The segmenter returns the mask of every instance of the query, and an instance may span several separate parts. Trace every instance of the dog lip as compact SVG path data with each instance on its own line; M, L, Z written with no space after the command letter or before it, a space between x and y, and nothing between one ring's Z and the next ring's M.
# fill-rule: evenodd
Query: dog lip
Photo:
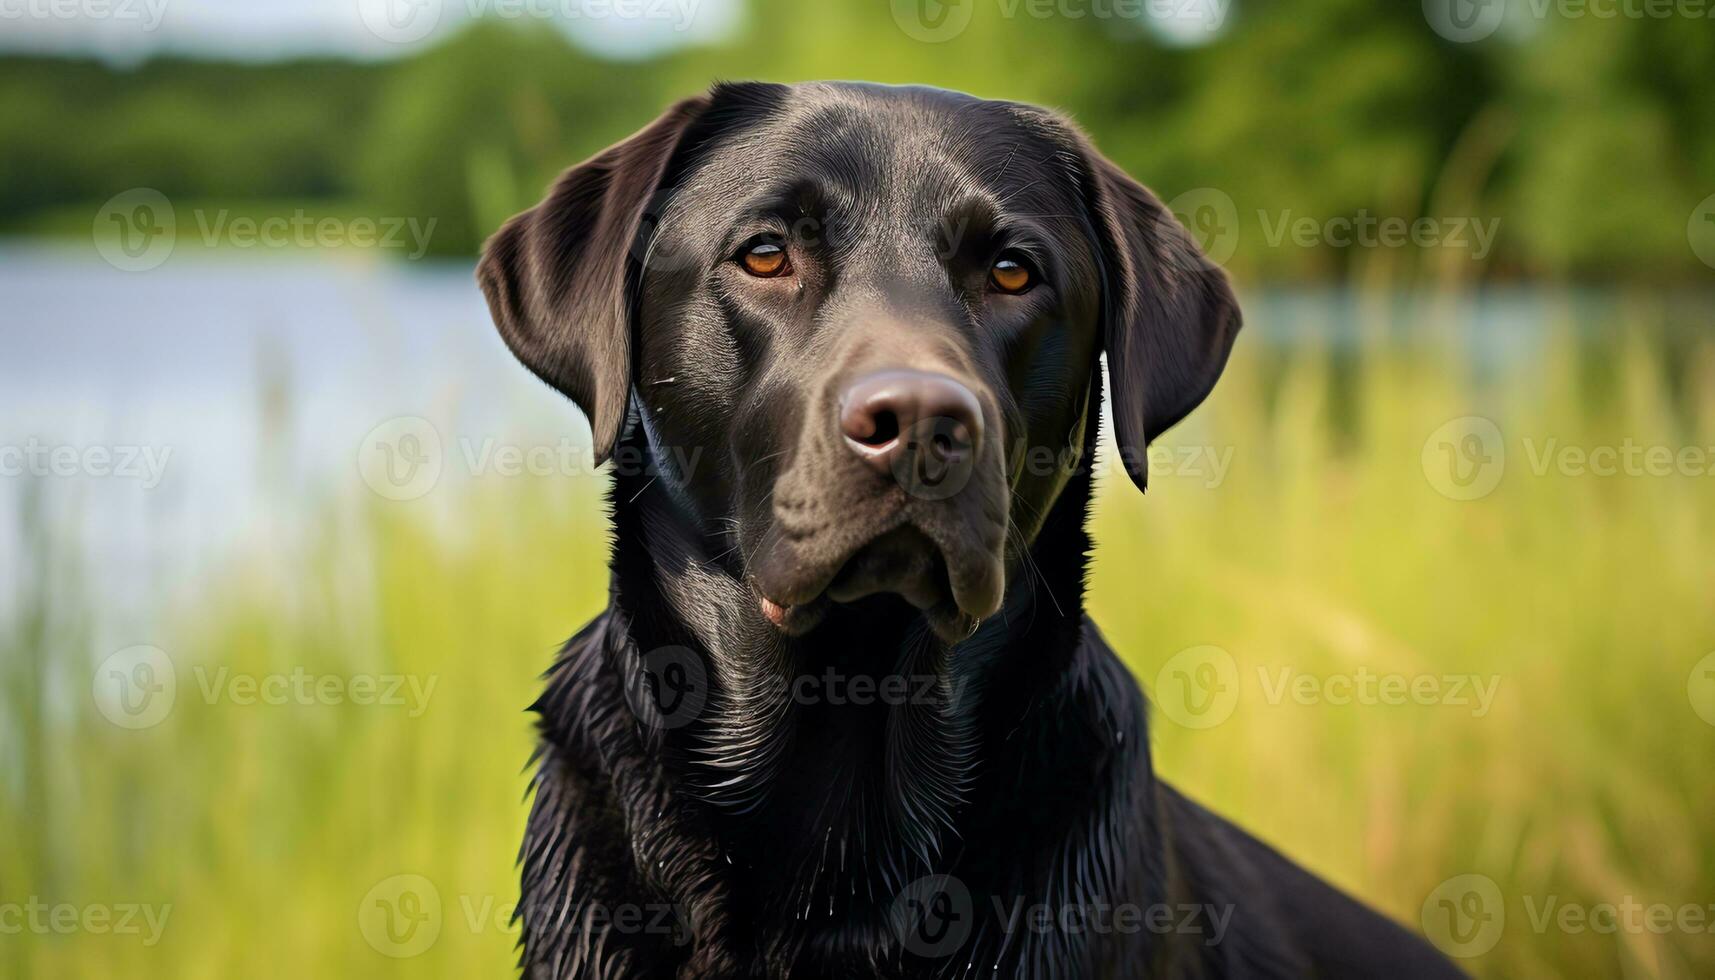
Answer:
M958 609L978 620L984 619L998 611L1004 598L1004 565L998 556L974 557L971 561L948 565L949 581L953 600Z
M800 635L819 623L831 603L849 604L877 594L896 594L921 611L939 636L950 644L964 638L980 621L994 614L1001 603L1005 573L1000 557L951 527L922 525L901 515L902 520L883 522L877 534L861 539L834 558L808 563L790 547L778 546L767 554L749 576L760 616L787 635Z
M769 599L766 595L759 592L759 606L764 617L777 627L783 627L790 611L790 607L783 606Z
M747 581L756 598L758 612L771 626L789 636L803 635L819 623L826 610L827 600L821 595L813 596L806 600L794 603L779 602L770 597L755 577L751 576Z
M924 615L931 628L941 640L949 646L955 645L974 634L982 619L963 611L953 601L947 601L925 610Z
M827 588L827 595L835 602L850 603L874 594L897 593L916 609L927 610L950 596L951 589L943 558L931 540L913 525L903 524L863 544L845 560Z
M751 564L749 576L756 591L787 610L819 601L850 558L874 540L899 526L904 517L899 509L893 509L876 521L873 533L861 536L847 535L833 558L814 556L805 552L802 538L809 538L819 545L814 551L830 550L827 543L833 527L808 535L784 535Z

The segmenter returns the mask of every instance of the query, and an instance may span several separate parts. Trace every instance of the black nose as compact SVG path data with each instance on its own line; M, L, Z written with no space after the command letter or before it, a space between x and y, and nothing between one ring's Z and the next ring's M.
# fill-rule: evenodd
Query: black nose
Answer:
M840 426L848 447L876 469L902 476L924 469L937 472L971 463L982 440L982 409L974 393L964 384L943 374L907 369L893 369L862 376L848 387L840 400Z

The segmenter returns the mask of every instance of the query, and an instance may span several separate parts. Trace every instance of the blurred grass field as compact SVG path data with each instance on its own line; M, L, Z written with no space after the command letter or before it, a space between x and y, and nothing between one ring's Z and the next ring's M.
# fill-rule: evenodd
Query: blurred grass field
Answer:
M1223 480L1200 470L1158 473L1147 499L1110 476L1098 501L1091 613L1148 687L1173 686L1180 651L1217 647L1235 694L1216 725L1163 704L1152 723L1161 774L1310 867L1420 930L1451 879L1481 874L1497 886L1505 923L1491 949L1462 963L1479 976L1689 977L1715 975L1715 935L1684 930L1567 928L1541 909L1626 902L1682 907L1715 905L1715 681L1692 670L1715 646L1715 477L1535 473L1541 445L1715 447L1715 346L1659 343L1646 301L1610 341L1590 344L1559 334L1542 354L1494 371L1444 346L1404 340L1269 349L1243 343L1214 398L1165 443L1232 453ZM96 710L91 675L112 650L95 648L90 627L101 611L71 553L23 512L25 577L0 646L0 903L172 906L158 943L79 929L0 933L0 977L457 977L506 975L514 961L515 852L524 818L531 701L554 648L605 602L605 539L599 481L505 480L457 499L452 528L432 519L427 501L396 503L368 495L351 473L356 510L325 500L319 533L289 549L236 555L193 601L178 603L159 636L136 638L167 650L177 676L177 702L158 726L128 731ZM223 666L233 675L403 675L435 684L426 705L244 704L202 693ZM1499 484L1479 500L1450 500L1423 455L1430 436L1451 419L1477 414L1498 422L1507 455ZM1492 682L1493 704L1333 704L1334 680L1363 674ZM399 875L418 875L415 933L373 942L374 910L399 901ZM1282 669L1321 684L1321 700L1277 696Z

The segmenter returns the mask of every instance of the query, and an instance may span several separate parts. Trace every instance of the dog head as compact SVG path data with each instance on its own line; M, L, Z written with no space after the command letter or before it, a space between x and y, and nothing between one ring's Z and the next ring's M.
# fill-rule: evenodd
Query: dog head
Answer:
M730 572L753 587L759 612L789 635L812 631L831 604L893 595L922 611L941 638L955 642L1001 606L1010 569L1093 444L1091 401L1100 397L1100 355L1107 354L1116 440L1129 476L1144 486L1147 442L1200 403L1221 371L1241 320L1227 282L1158 199L1102 157L1065 119L1041 109L928 88L816 83L726 85L676 105L633 137L566 172L541 204L511 220L488 244L478 275L506 344L533 372L575 401L589 419L598 463L612 454L629 416L636 419L660 478L712 539L726 538Z

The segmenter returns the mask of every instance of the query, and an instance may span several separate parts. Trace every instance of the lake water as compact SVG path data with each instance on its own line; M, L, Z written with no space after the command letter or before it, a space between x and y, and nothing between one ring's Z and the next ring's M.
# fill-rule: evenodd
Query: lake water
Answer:
M430 418L444 431L524 445L588 439L580 418L513 362L494 331L468 265L373 264L313 259L173 261L146 273L124 273L81 251L14 247L0 251L0 601L16 596L27 541L18 509L33 495L32 526L46 525L60 545L75 544L92 590L120 621L142 616L160 593L195 588L196 574L237 546L268 547L297 540L314 504L365 492L356 457L367 432L400 415Z
M310 255L254 257L183 256L145 273L122 272L104 263L90 248L0 245L0 610L17 595L26 571L26 497L30 522L82 556L89 588L121 622L143 618L161 594L196 589L197 574L237 547L289 547L319 511L306 504L397 492L420 507L450 506L457 494L433 492L491 475L499 447L547 447L533 464L559 478L583 481L587 429L576 411L517 365L493 330L469 264L383 263ZM1498 370L1531 356L1557 320L1596 333L1615 324L1613 297L1506 290L1461 300L1443 310L1434 327L1485 367ZM1409 324L1423 297L1396 295L1379 304L1342 291L1309 290L1247 294L1247 343L1271 350L1311 342L1350 345L1376 320ZM375 487L375 472L359 470L378 426L400 448L441 440L443 466L431 486ZM1708 324L1706 301L1682 297L1663 300L1690 320ZM409 467L413 460L388 458L369 465Z

